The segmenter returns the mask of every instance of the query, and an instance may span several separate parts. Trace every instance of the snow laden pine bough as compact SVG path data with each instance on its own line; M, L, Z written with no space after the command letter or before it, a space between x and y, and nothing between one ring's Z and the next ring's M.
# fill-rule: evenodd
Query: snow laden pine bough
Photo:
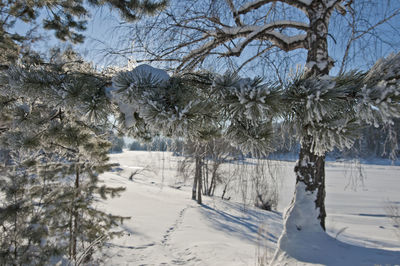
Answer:
M337 243L325 233L325 209L323 201L325 195L324 184L325 172L317 173L323 168L325 153L336 148L343 149L352 147L364 125L385 125L390 128L394 118L400 118L400 54L393 54L385 59L381 59L366 73L352 72L335 77L328 76L312 77L306 74L297 76L286 87L265 83L259 78L241 78L233 74L220 75L203 72L181 74L170 77L165 71L142 65L130 71L120 73L113 78L112 98L118 104L121 115L120 126L134 136L146 139L158 134L173 137L182 137L199 143L215 136L222 136L230 140L233 145L258 157L264 156L273 150L272 136L283 132L274 132L272 125L278 121L283 123L283 130L296 137L307 152L300 151L300 156L295 168L297 180L294 198L284 216L284 229L278 243L279 248L274 259L277 264L285 257L306 258L308 253L319 252L324 248L317 243L326 243L339 248ZM315 167L314 163L321 163L322 167ZM398 143L392 143L394 150Z

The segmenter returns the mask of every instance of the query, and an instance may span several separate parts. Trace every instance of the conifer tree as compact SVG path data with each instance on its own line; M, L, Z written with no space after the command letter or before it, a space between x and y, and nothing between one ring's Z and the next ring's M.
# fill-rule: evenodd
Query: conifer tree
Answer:
M124 188L111 188L99 184L98 175L111 168L107 155L111 146L107 139L107 116L112 107L106 96L105 89L108 83L108 78L96 72L70 49L62 53L55 51L50 62L33 65L17 64L2 72L0 92L1 97L9 97L12 91L12 101L3 102L1 108L5 123L0 138L2 145L8 152L8 160L0 165L0 194L3 199L0 214L1 235L0 252L1 260L11 264L45 264L51 261L66 260L76 263L91 259L92 253L97 249L110 237L119 233L108 231L124 219L104 212L93 207L95 202L108 196L116 196Z
M92 0L66 1L53 0L49 1L1 1L0 6L0 198L0 262L13 265L28 264L37 264L41 265L63 261L81 264L90 260L93 252L103 244L106 239L119 233L109 230L125 218L105 213L93 207L98 199L116 195L124 189L99 186L98 175L107 170L112 166L108 161L107 153L109 149L107 116L114 109L106 96L106 88L109 83L109 77L95 72L91 66L70 50L61 53L54 49L46 61L30 49L30 44L39 38L34 35L35 29L41 24L45 30L53 30L59 40L75 43L83 42L84 37L83 32L92 7L106 6L118 10L125 20L134 21L146 14L152 14L166 5L166 1L124 1ZM33 26L24 34L18 33L14 27L20 21ZM43 22L38 20L44 16Z

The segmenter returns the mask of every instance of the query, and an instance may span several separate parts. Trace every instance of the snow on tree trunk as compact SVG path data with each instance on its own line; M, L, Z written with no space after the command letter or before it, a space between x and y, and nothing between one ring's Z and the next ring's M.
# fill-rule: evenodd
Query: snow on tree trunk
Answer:
M321 227L318 218L320 214L319 210L314 206L318 198L318 190L310 191L304 182L298 182L296 185L294 197L291 203L284 213L284 225L283 230L278 242L278 248L270 264L271 265L288 265L286 262L287 257L292 257L304 262L310 254L321 248L316 244L312 243L324 243L324 241L319 242L319 240L328 238L328 236Z
M312 136L306 136L301 143L301 147L299 157L294 170L296 175L296 184L300 183L306 184L305 190L315 193L316 197L315 202L315 208L320 212L317 218L323 230L325 230L325 218L326 216L324 200L325 198L325 156L321 156L313 154L312 141ZM296 185L296 190L298 186Z

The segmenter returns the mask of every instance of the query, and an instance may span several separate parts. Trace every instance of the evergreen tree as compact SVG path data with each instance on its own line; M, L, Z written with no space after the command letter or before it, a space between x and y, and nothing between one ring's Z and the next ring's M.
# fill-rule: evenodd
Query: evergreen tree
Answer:
M106 77L97 73L70 49L61 54L55 50L51 62L34 65L17 64L1 74L0 96L9 98L12 91L12 101L3 102L1 111L6 122L0 137L2 145L8 152L8 161L0 165L0 195L3 199L0 214L0 233L1 260L8 264L45 264L59 260L68 260L76 263L91 259L92 252L103 245L105 240L119 233L109 231L125 218L104 213L93 206L95 202L108 196L116 196L124 188L110 188L99 184L98 175L111 168L107 155L111 146L107 139L107 116L112 108L106 96L105 89L109 81Z
M166 1L105 1L101 0L73 1L50 0L52 1L0 1L0 8L0 174L0 263L15 265L28 264L43 265L60 261L81 264L92 259L92 253L108 239L119 232L109 230L124 219L94 208L94 203L102 198L119 195L123 188L110 188L99 184L97 176L112 166L108 161L107 153L109 149L107 116L114 110L106 95L106 88L110 81L109 77L94 71L93 67L84 61L71 50L61 53L56 49L51 52L46 61L30 49L30 44L39 38L33 34L40 23L47 30L54 30L57 39L78 43L83 41L86 22L91 7L108 6L119 11L125 20L131 21L139 19L143 14L152 14L166 5ZM31 28L23 35L17 32L14 26L21 21ZM39 23L38 18L44 16L44 20Z

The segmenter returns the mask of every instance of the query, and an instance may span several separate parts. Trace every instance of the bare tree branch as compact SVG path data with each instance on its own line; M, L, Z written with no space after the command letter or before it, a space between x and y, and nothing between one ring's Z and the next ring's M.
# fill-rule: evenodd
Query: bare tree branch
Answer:
M258 52L253 56L248 59L237 68L235 72L237 73L240 72L241 69L246 65L260 56L269 50L270 50L274 47L272 46L268 46L270 47L267 47Z
M366 29L361 31L357 30L356 21L355 11L354 8L350 7L350 5L346 6L349 8L351 17L351 23L350 21L349 25L351 28L351 36L348 40L346 44L345 52L344 53L339 71L339 74L343 74L346 66L347 60L349 56L350 49L352 45L356 40L360 39L367 34L372 34L373 31L378 27L384 24L400 14L400 8L396 9L393 13L388 16L386 16L382 19L370 26Z
M184 71L191 70L205 63L210 63L214 60L224 59L227 67L232 68L238 67L241 71L245 68L251 69L256 59L268 61L267 57L262 56L274 46L279 56L294 56L292 53L285 55L285 52L299 50L298 58L291 60L295 65L300 60L304 60L304 55L308 50L325 49L323 44L318 44L313 47L309 45L316 36L311 33L321 29L311 14L320 14L323 21L324 35L338 41L329 46L329 52L338 51L330 55L337 60L338 52L344 59L338 65L342 73L346 69L347 59L364 47L357 47L357 50L351 50L356 40L367 39L371 35L378 43L385 44L390 39L384 38L374 31L382 25L388 25L389 20L399 12L398 4L388 5L387 14L379 19L377 15L369 17L364 14L356 19L367 33L360 31L359 25L352 35L350 26L339 30L337 25L326 23L333 14L347 26L352 20L349 8L356 3L361 6L365 3L372 6L373 0L361 0L357 1L347 0L258 0L246 1L226 0L222 1L208 0L201 0L185 1L171 0L171 6L154 19L138 23L130 37L135 44L134 48L128 49L124 52L132 51L137 62L162 62L162 67L177 71ZM306 59L311 62L308 67L324 68L325 73L329 65L328 56L317 57L323 53L315 52L312 59ZM252 69L256 72L265 67L270 69L264 73L270 75L283 66L279 64L275 66L268 62ZM369 42L365 49L373 49ZM322 13L316 12L321 7ZM223 67L218 63L215 67ZM280 79L285 80L284 74ZM357 45L363 45L357 41ZM349 23L344 22L349 19ZM337 13L332 12L336 9Z
M271 42L275 46L285 51L289 51L306 47L305 42L307 35L305 34L300 34L293 36L288 36L273 29L278 29L291 28L305 31L309 28L307 24L301 22L291 21L277 21L261 26L255 25L251 25L235 27L229 27L219 28L214 31L208 32L207 36L215 37L200 47L194 50L184 57L181 64L179 65L178 69L191 69L198 64L194 64L194 60L201 64L202 60L197 60L198 57L210 52L217 47L232 40L244 37L244 40L236 44L234 48L228 47L228 51L224 55L228 57L231 56L240 56L245 47L254 40L266 40Z
M241 26L243 25L237 10L236 9L234 5L232 0L226 0L227 3L230 9L231 9L232 15L234 19L237 26Z

